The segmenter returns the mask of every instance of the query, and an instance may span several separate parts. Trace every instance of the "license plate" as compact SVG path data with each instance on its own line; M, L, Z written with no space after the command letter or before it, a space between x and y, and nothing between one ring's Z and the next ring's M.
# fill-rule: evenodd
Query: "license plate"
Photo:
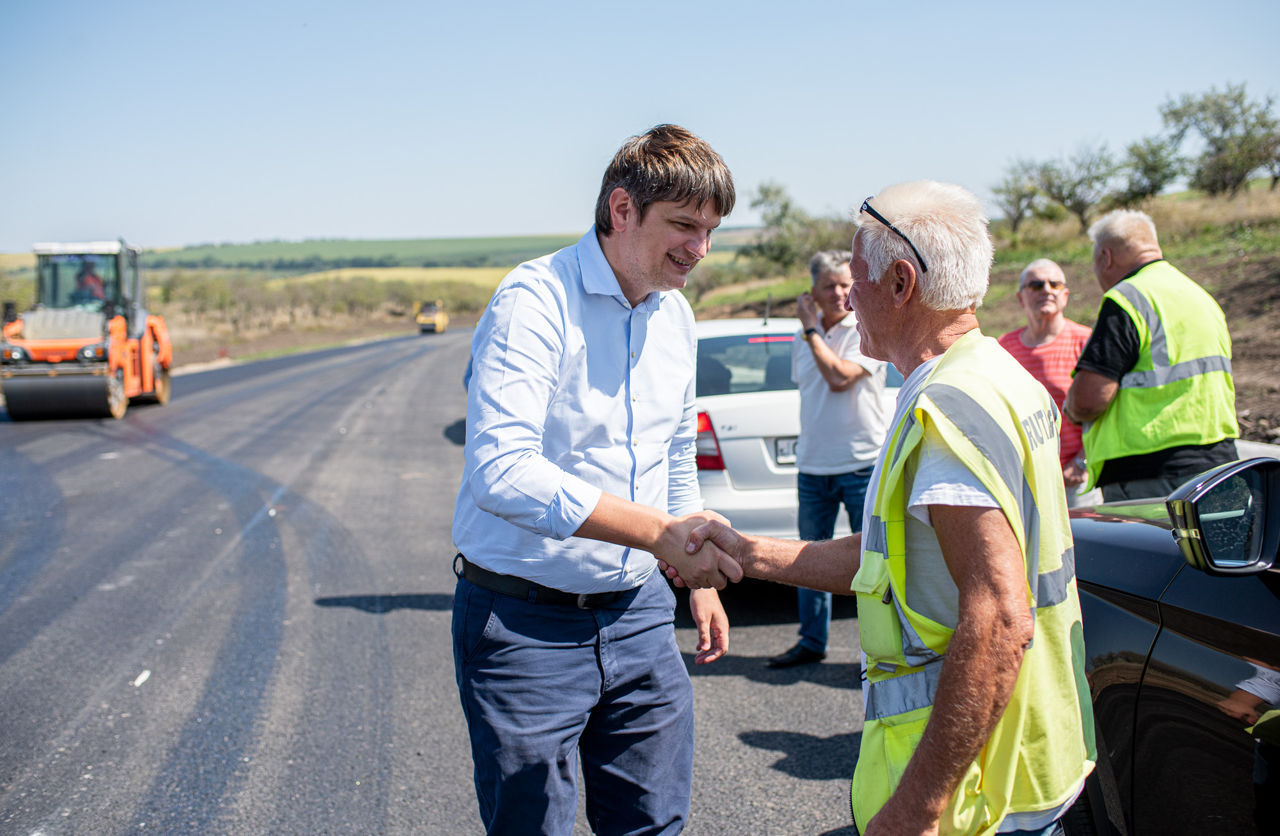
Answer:
M775 438L775 461L779 464L794 464L796 461L796 450L797 438L793 437Z

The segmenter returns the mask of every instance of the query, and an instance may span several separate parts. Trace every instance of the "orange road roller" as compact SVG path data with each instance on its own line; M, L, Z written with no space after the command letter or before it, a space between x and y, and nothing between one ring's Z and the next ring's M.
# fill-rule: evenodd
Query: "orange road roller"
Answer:
M90 417L122 418L131 402L167 403L170 395L170 369L173 359L172 346L164 319L145 310L145 293L138 267L138 250L122 241L36 244L36 284L33 308L4 323L0 349L0 388L11 419Z

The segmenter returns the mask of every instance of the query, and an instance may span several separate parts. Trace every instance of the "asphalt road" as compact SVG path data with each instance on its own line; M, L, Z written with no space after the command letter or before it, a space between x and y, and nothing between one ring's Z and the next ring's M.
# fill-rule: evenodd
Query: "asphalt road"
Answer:
M462 458L464 402L461 379L471 332L452 330L177 376L170 405L132 408L124 419L11 423L0 410L0 834L227 833L479 833L469 750L453 678L449 625L452 588L450 521ZM788 672L769 671L762 661L794 641L794 592L776 587L744 584L726 596L733 625L729 658L693 669L698 719L691 834L808 834L849 832L848 787L860 724L856 631L851 606L839 606L827 663ZM677 631L691 668L695 637L684 614Z

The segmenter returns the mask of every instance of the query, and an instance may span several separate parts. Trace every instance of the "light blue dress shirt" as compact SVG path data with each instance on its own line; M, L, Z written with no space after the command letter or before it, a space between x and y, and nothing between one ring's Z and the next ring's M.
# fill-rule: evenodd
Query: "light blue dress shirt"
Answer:
M503 280L477 326L472 345L472 372L469 379L465 465L453 519L453 541L470 563L576 594L630 589L644 582L657 567L650 553L572 536L594 509L603 491L678 515L702 509L697 482L695 388L696 338L692 310L679 291L654 292L632 309L602 251L594 227L577 244L516 268Z

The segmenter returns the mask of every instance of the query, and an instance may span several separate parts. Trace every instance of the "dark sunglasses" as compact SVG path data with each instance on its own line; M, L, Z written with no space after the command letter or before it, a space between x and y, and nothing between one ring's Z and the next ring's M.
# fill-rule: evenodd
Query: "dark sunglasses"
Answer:
M860 209L860 213L866 213L882 224L896 234L907 243L920 265L924 273L928 271L927 265L920 253L907 235L893 225L871 206L869 203L873 196L865 199Z
M1043 290L1047 285L1050 289L1055 291L1063 289L1066 286L1064 281L1052 280L1047 281L1043 280L1031 280L1025 283L1022 289L1031 289L1036 291Z

